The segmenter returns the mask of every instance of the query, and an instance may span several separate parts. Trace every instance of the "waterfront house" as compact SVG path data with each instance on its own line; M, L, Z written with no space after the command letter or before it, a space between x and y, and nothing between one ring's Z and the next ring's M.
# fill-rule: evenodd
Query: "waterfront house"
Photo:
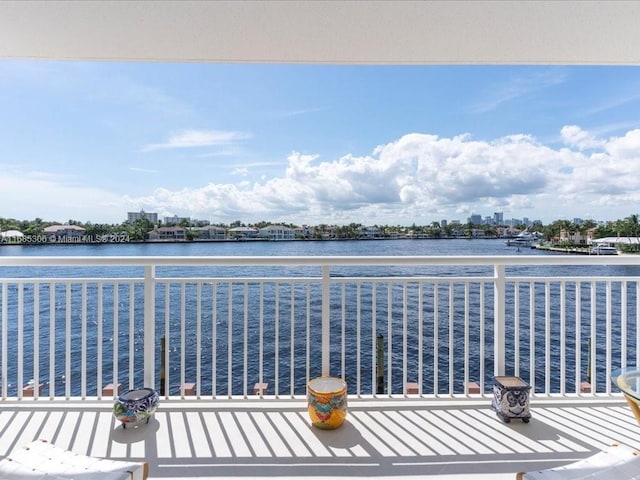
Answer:
M191 227L187 230L196 233L194 240L223 240L227 238L227 231L225 228L216 226L205 226L201 227Z
M240 226L241 227L236 227L228 229L228 234L229 238L241 240L246 239L253 239L257 238L259 233L257 229L252 227Z
M369 239L382 238L382 234L379 228L375 226L363 226L359 228L358 234L363 238Z
M44 229L43 233L52 241L70 242L77 241L85 235L86 229L76 225L53 225L45 228Z
M24 239L24 234L17 230L7 230L9 231L0 232L0 241L3 243L12 243L14 242L19 243Z
M294 229L281 225L270 225L259 229L258 236L272 240L280 241L281 240L295 240L296 231Z
M312 238L314 233L314 229L306 225L302 225L295 228L295 237L298 238L303 239L307 239Z
M570 243L574 245L587 245L589 237L588 232L586 235L578 230L570 230L565 228L561 228L559 234L559 241L562 242Z
M149 241L182 241L186 240L186 229L182 227L172 226L168 227L167 226L163 227L158 227L152 231L148 232L148 237Z

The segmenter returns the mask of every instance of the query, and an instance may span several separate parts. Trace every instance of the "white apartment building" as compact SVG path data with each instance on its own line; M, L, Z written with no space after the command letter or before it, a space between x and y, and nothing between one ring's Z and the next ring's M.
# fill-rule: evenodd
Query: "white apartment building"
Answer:
M147 218L154 225L158 223L158 213L145 212L143 209L139 212L128 212L127 219L128 223L135 223L136 221Z

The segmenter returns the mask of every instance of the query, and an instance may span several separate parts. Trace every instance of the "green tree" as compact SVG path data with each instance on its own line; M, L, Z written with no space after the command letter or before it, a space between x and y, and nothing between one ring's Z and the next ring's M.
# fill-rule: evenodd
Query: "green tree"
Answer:
M27 223L26 227L21 231L26 235L30 235L34 236L43 234L44 230L46 227L42 219L38 217L32 221Z

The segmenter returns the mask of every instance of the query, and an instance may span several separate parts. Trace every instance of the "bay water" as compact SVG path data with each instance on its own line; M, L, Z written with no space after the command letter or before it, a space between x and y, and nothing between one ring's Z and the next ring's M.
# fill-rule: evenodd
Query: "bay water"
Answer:
M500 239L400 239L395 240L313 241L281 241L150 243L48 245L4 245L0 247L0 256L223 256L424 256L453 256L554 255L540 250L509 247ZM78 276L78 272L95 277L123 277L142 276L142 269L135 267L84 268L74 267L0 267L0 278L37 277L71 278ZM332 270L333 274L348 276L367 276L400 277L426 273L438 276L488 276L492 274L492 267L432 267L428 269L392 265L383 267L369 268L342 267ZM551 267L510 267L510 274L517 274L519 269L531 276L547 277L573 275L633 276L638 274L637 269L626 266L609 266L587 267L573 266ZM157 270L158 277L205 276L261 276L270 268L220 268L164 267ZM7 285L8 313L15 307L18 291L14 285ZM287 276L302 276L309 273L309 268L285 268ZM30 347L25 345L25 372L32 370ZM12 359L17 355L15 344L9 344L7 358ZM47 381L47 360L45 355L39 368ZM536 304L544 305L544 290L536 292ZM363 375L361 389L365 391L371 388L367 375ZM15 365L9 363L8 376L10 380L16 378ZM24 293L27 306L34 292L28 289ZM632 291L626 298L630 305L635 302L635 295ZM234 381L233 393L238 393L242 382ZM296 393L304 392L304 382L294 387ZM394 390L403 389L397 376L394 382ZM221 378L219 388L224 391L226 378ZM364 291L363 302L369 301L371 295ZM471 376L478 375L477 366L472 366ZM141 349L140 338L134 340L137 349ZM30 328L26 325L25 332L28 344ZM554 341L554 358L560 355ZM11 323L8 327L9 334L17 328ZM619 339L621 332L613 331L613 338ZM64 370L58 370L55 376L64 377ZM125 366L127 353L123 353L121 363ZM346 345L347 351L353 354L353 345ZM95 320L89 304L90 322ZM186 336L192 339L195 332L187 331ZM417 354L412 346L409 350L409 356ZM41 312L41 318L47 319L47 310ZM240 356L244 353L239 349L233 356ZM74 386L71 391L77 395L78 387ZM607 292L601 291L596 295L603 297ZM265 376L273 375L273 371L265 371ZM65 330L61 328L56 334L63 335ZM89 389L93 388L95 382L89 381ZM106 327L105 336L113 332ZM620 307L614 307L614 313L619 313ZM597 351L605 353L606 345ZM471 351L473 359L480 354ZM371 352L367 356L369 363L373 356ZM220 360L221 364L226 360L223 353ZM201 334L211 336L212 332L206 331ZM126 381L126 368L121 377ZM225 351L224 338L220 350ZM410 363L415 364L415 358L409 358ZM219 335L226 335L221 327ZM440 365L446 369L447 365L445 361ZM439 386L430 386L434 390L439 390ZM636 330L627 331L630 336ZM379 313L384 316L383 308ZM65 365L61 358L60 365ZM30 317L27 311L27 322Z

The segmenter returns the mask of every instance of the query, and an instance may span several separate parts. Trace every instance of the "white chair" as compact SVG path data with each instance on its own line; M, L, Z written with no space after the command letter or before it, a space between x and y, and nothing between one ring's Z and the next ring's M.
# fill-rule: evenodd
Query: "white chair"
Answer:
M142 463L112 460L82 455L57 447L43 440L38 440L15 450L0 461L0 480L66 480L70 479L79 480L146 480L148 475L148 463Z
M595 480L640 480L640 452L627 447L616 444L592 456L563 466L534 472L517 473L516 480L578 480L582 479Z

